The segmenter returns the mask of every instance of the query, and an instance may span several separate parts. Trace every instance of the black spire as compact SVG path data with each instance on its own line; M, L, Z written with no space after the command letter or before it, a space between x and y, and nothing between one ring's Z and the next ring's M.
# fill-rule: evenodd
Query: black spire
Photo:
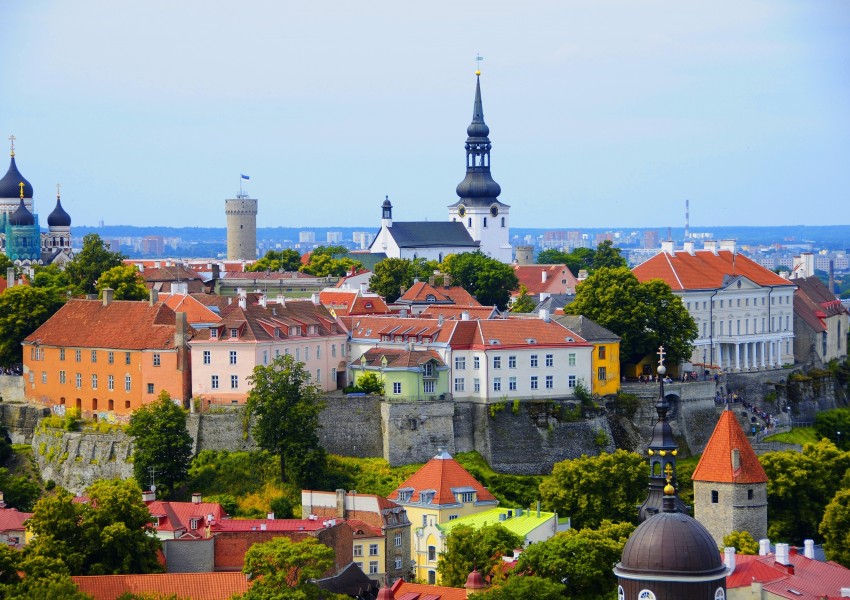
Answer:
M472 121L467 130L468 137L465 144L466 154L466 175L462 182L456 187L456 192L460 199L459 203L467 205L478 205L489 206L498 200L501 190L499 184L494 181L490 172L490 159L491 143L489 139L489 129L484 120L480 86L480 75L476 72L476 88Z
M647 518L664 510L665 487L669 481L674 488L676 487L676 457L678 453L678 445L673 435L672 429L667 417L670 406L664 391L664 378L666 374L666 368L663 363L665 353L662 345L659 349L659 366L657 370L659 378L659 398L655 406L658 417L653 429L653 436L647 449L650 470L649 477L648 496L639 509L639 521L643 522ZM691 509L679 498L678 494L674 494L676 511L688 514ZM668 505L672 500L668 499Z

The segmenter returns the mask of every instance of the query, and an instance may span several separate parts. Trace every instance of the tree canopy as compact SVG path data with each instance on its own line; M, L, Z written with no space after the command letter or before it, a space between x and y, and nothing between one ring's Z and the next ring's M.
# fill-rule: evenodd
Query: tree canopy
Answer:
M96 283L101 274L117 266L121 266L126 256L118 252L113 252L107 248L105 243L97 233L90 233L84 237L82 250L66 266L66 272L77 294L93 294L97 292Z
M566 586L543 578L532 576L514 576L509 578L503 583L494 586L482 593L473 595L476 600L512 600L523 599L546 600L564 600Z
M605 240L597 246L597 250L582 247L576 248L570 252L554 249L548 249L538 253L537 264L566 264L574 276L578 276L581 269L591 273L600 268L606 267L611 268L626 267L627 263L621 254L621 249L614 247L610 240Z
M564 308L566 313L585 316L621 337L620 354L624 362L636 362L648 354L655 352L659 345L664 345L670 363L690 358L693 347L692 343L699 333L696 324L679 297L675 296L669 286L661 280L652 280L641 284L627 267L612 268L602 267L592 274L577 288L575 300Z
M150 468L155 470L155 480L160 483L160 494L166 496L174 491L175 484L186 479L192 454L192 439L186 427L186 410L174 403L169 394L164 389L155 402L143 406L132 413L127 433L134 437L133 463L134 477L141 487L146 487L151 478Z
M501 557L512 554L514 549L522 546L524 540L501 525L496 524L482 527L477 529L467 525L459 525L451 530L445 541L445 550L439 557L437 569L441 577L442 585L461 588L474 568L486 576L490 575L496 565L502 564Z
M0 294L0 365L8 366L22 362L22 341L39 327L48 319L63 305L64 299L60 295L49 289L32 286L16 286Z
M500 310L506 309L510 296L510 292L518 287L519 283L516 274L511 266L489 257L479 251L450 255L445 258L442 264L442 271L450 275L454 284L459 285L476 298L484 306L496 305Z
M758 553L759 549L759 544L748 531L732 531L723 538L722 543L722 547L734 547L737 553L743 555L754 555Z
M387 258L374 265L373 274L370 280L369 286L372 291L382 296L389 303L395 302L401 295L401 286L408 287L412 279L410 273L412 264L409 260L398 258Z
M245 268L246 271L253 272L269 271L274 272L281 272L285 271L289 272L298 271L301 266L301 256L296 250L290 249L284 249L279 251L274 250L270 250L260 259Z
M592 258L592 266L593 270L597 270L601 268L614 268L627 267L628 263L622 256L620 249L613 246L612 240L604 240L598 246Z
M302 363L296 362L291 355L280 355L269 366L257 365L249 379L253 387L248 395L246 408L255 421L252 433L255 440L260 447L278 455L280 464L281 481L304 486L316 481L325 472L326 454L318 440L319 415L323 407L319 391L311 382L311 376Z
M563 461L555 464L551 476L540 484L540 495L545 508L571 517L573 526L588 528L598 527L605 519L616 522L637 522L637 505L645 497L648 483L648 468L643 458L638 454L619 449L612 454L602 453L597 456L583 456L577 459Z
M815 418L814 427L815 431L819 438L826 438L834 442L838 448L844 451L850 450L850 408L838 408L830 410L818 412Z
M824 548L827 560L833 560L846 567L850 568L850 489L843 489L838 491L826 507L819 531L824 540Z
M149 293L139 269L133 265L126 265L122 264L106 271L101 274L96 284L96 288L101 298L104 289L109 288L113 290L113 298L116 300L143 300L147 298Z
M528 313L533 311L535 307L533 299L529 294L528 288L524 285L520 283L519 290L519 295L511 306L511 312L516 313Z

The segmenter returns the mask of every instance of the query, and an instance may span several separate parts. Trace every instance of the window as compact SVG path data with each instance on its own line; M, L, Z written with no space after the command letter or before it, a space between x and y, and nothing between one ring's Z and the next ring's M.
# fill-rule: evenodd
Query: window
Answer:
M160 353L153 353L153 367L157 367L161 366L161 357Z
M607 381L607 371L606 367L598 367L597 372L597 377L598 381Z
M537 368L538 366L538 355L534 354L530 356L530 367L533 368Z
M369 556L377 556L378 554L378 544L370 544L369 547Z
M545 381L545 385L546 389L553 389L554 385L553 375L547 375Z
M59 383L61 384L65 384L66 382L66 373L64 370L60 370L59 373Z
M435 585L436 581L436 572L432 570L428 570L428 584L431 585Z
M97 361L97 352L96 350L92 350L91 353L91 361L92 363L96 363Z
M92 374L91 377L91 386L93 390L99 389L98 388L98 377L96 374Z
M538 376L531 376L530 381L530 387L533 391L538 389Z
M316 346L316 358L317 360L321 358L321 348L320 346Z
M217 338L218 336L218 330L214 328L211 328L210 331L210 338L213 339Z
M238 389L238 382L239 380L238 375L231 375L230 382L231 380L231 389Z
M576 387L576 376L574 375L569 375L568 378L568 387L572 389Z
M554 355L552 354L546 354L545 357L545 366L548 367L553 367L554 361Z
M317 384L321 384L322 383L321 378L321 369L317 369L316 372L316 382Z
M754 496L754 492L753 489L748 489L747 492L748 500L753 500Z
M42 371L42 384L46 384L47 382L47 373L46 371Z
M75 358L76 362L81 362L81 350L77 349L76 351L75 349Z
M207 365L211 364L211 355L210 351L203 351L203 364Z
M148 383L147 386L147 393L150 394L154 394L155 392L155 384L151 383Z
M464 503L469 503L474 501L474 492L462 492L460 495L460 501Z
M296 362L300 362L300 348L296 348L295 351L295 358Z
M474 392L480 392L480 381L478 378L474 378L473 383Z
M131 376L129 374L125 376L125 391L129 392L130 390L131 392L131 385L132 381Z
M436 550L435 546L428 546L428 561L435 561L436 559Z
M424 393L428 394L432 394L435 393L435 381L431 380L426 380L428 381L424 381Z
M571 366L576 366L576 354L574 353L569 353L568 356L568 365Z
M412 495L412 491L410 490L406 490L402 491L399 491L398 496L398 500L401 502L406 502L410 501Z
M130 365L131 363L131 353L129 352L125 352L125 363L126 365Z
M598 347L598 359L602 360L606 359L606 346L602 345Z
M231 328L230 331L230 337L234 338L238 338L238 328Z
M401 556L396 556L394 560L394 569L399 570L403 568L403 560Z
M395 533L394 540L394 544L397 548L398 547L402 546L402 534L400 533Z
M486 228L487 226L487 217L484 217L483 220L483 227Z
M656 595L652 591L648 590L641 590L638 595L638 600L656 600Z
M465 370L466 368L466 357L460 356L456 356L455 359L455 369L458 370Z
M304 351L304 359L305 361L309 361L309 347L305 346Z
M501 357L497 356L493 356L493 368L496 369L500 369L501 367Z
M60 361L64 361L65 359L65 350L64 348L60 348L59 353L59 359Z
M218 389L219 387L219 379L218 375L212 375L211 378L211 388L214 389Z
M80 373L76 373L75 378L76 387L77 389L81 389L82 385L82 376Z
M331 377L330 381L333 385L337 380L337 370L336 368L332 368L330 373L330 377Z
M378 561L370 561L369 564L369 574L377 574L378 572Z
M397 394L395 395L401 394L402 390L402 386L401 382L393 382L393 394Z
M509 377L509 390L517 390L517 378L512 376L513 377Z
M451 514L453 515L449 515L449 519L447 520L451 521L457 519L459 515L455 514Z
M508 367L512 369L516 368L516 356L509 356L508 359Z
M112 375L108 375L108 390L112 391L113 389L114 391L114 376Z
M234 365L238 364L237 363L237 352L235 351L230 351L229 354L229 364Z
M711 502L716 505L719 501L719 494L717 490L712 490L711 493Z
M114 353L113 351L109 351L108 354L108 364L114 364Z
M480 357L476 356L473 359L473 368L475 369L479 369L480 367Z
M493 390L496 391L501 391L501 378L496 376L493 380Z

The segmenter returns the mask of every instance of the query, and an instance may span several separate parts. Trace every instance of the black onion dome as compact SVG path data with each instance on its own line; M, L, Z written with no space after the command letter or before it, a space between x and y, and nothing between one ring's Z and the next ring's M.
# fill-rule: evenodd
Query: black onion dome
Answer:
M463 200L482 198L495 200L500 195L501 191L500 185L492 178L489 169L478 171L468 170L466 176L458 185L456 189L456 194Z
M388 196L387 196L382 204L382 208L392 208L391 202L389 201Z
M24 198L33 198L33 187L21 174L17 168L14 156L12 156L8 171L0 181L0 198L15 198L20 197L20 183L24 182Z
M70 227L71 223L71 216L65 211L61 205L61 201L59 197L57 197L57 201L55 209L50 214L47 219L47 223L49 227Z
M19 206L15 212L9 217L9 223L13 226L29 226L34 225L35 221L33 215L26 207L23 199L21 199Z
M651 576L664 575L684 577L690 576L699 577L723 576L726 569L714 540L706 528L693 518L682 513L665 511L649 518L636 528L625 545L621 561L616 567L617 574L627 577L631 575Z

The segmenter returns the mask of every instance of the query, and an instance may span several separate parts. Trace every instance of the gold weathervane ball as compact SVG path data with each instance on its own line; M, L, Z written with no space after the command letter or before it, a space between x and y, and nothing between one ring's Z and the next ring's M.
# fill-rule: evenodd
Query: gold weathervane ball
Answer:
M675 488L668 482L663 491L665 495L671 496L675 494Z
M475 72L476 76L480 76L481 72L480 70L476 70Z

